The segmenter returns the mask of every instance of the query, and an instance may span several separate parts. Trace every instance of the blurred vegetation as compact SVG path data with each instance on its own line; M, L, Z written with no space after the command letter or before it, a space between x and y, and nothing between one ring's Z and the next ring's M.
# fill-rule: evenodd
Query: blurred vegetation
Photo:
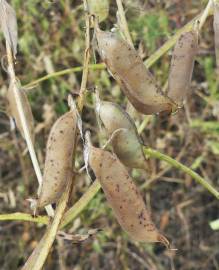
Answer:
M69 233L83 233L90 228L102 228L102 231L82 244L76 245L69 242L55 243L45 269L147 269L153 270L174 269L203 269L214 270L219 269L218 231L214 231L209 227L209 222L218 218L219 209L217 201L201 187L193 182L191 178L176 169L165 170L163 162L150 159L151 175L139 170L133 170L132 174L139 186L150 180L155 179L147 190L143 189L142 193L152 213L154 221L179 251L171 253L158 244L142 244L131 241L118 225L102 193L98 193L83 212L67 227ZM159 116L150 116L141 136L146 144L175 158L180 157L180 161L186 165L191 166L207 180L219 188L219 97L218 80L215 67L212 18L210 16L200 34L200 46L194 72L190 95L183 109L171 117ZM11 4L16 9L19 29L19 51L16 63L16 74L23 85L43 76L60 70L83 65L85 22L82 2L76 0L32 1L12 0ZM0 173L0 213L21 212L30 212L26 199L36 195L37 183L31 163L25 149L25 144L19 134L11 132L9 120L5 113L7 105L5 98L7 79L5 71L1 69L0 83L1 87L0 96ZM199 13L205 6L208 1L177 1L173 0L163 1L131 1L124 1L127 20L132 38L136 48L143 59L147 58L169 38L177 30ZM81 80L81 71L49 79L27 90L36 122L36 149L42 168L44 160L46 140L50 129L56 118L67 110L67 93L78 94ZM1 269L8 270L19 269L44 233L44 227L36 224L9 221L0 223L0 259ZM103 143L106 139L104 132L100 132L95 118L92 89L98 85L102 99L114 101L125 107L126 101L114 79L104 70L89 71L88 93L83 113L84 129L90 129L93 135L92 139L96 145ZM160 84L164 85L167 80L171 55L171 51L161 58L151 69ZM90 185L90 181L85 173L77 176L72 204L77 201ZM109 15L101 24L102 28L109 29L116 26L116 13L117 9L115 1L109 1ZM81 141L78 145L76 163L78 169L83 166L82 147ZM136 113L135 120L138 126L147 117ZM1 38L0 48L2 58L5 54L4 42ZM92 54L92 63L101 62L97 55Z

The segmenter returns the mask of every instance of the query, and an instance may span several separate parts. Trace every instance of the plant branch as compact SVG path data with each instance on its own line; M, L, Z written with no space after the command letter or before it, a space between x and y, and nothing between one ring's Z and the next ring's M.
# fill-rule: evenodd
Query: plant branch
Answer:
M208 182L197 173L193 171L193 170L179 162L169 156L166 155L161 153L161 152L155 150L147 147L144 147L144 153L151 158L156 158L160 160L164 161L171 165L171 166L176 168L184 172L192 177L195 181L201 185L206 189L213 195L218 199L219 199L219 192Z
M118 9L118 14L120 25L120 26L122 29L122 31L125 36L125 38L129 44L130 45L134 48L134 47L131 36L129 31L128 26L126 19L125 14L122 3L122 0L116 0L117 5Z
M86 32L85 35L85 45L84 60L83 71L81 84L79 96L78 101L78 106L79 112L81 112L83 108L85 95L86 91L87 82L88 78L89 67L90 55L90 17L88 13L88 9L87 0L83 0L84 5L85 17Z
M30 256L22 269L23 270L38 270L42 269L53 243L55 241L56 235L58 231L60 223L66 208L71 190L72 179L70 178L69 177L68 182L65 191L61 197L56 210L55 213L54 219L53 219L51 224L47 229L43 237L38 244Z

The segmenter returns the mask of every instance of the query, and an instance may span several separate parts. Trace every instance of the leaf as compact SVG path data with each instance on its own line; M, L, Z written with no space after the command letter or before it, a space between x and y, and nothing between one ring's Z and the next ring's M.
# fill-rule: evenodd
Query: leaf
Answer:
M17 52L18 35L17 24L16 14L15 10L4 0L0 0L0 22L4 36L12 51L15 59Z

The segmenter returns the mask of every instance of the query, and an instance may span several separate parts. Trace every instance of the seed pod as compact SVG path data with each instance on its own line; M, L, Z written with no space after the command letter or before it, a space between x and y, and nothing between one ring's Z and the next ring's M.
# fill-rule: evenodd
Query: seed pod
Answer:
M219 4L215 2L214 3L214 19L213 23L214 31L215 50L216 60L217 67L219 67Z
M117 158L107 151L90 146L89 149L89 163L99 181L109 203L120 225L130 236L134 240L144 242L160 242L169 247L169 241L162 235L158 231L153 223L140 193L128 173L125 167Z
M193 70L194 64L194 60L197 53L198 47L198 35L197 31L192 30L181 35L176 44L173 52L168 82L168 96L181 107L183 100L186 96L190 86Z
M147 165L147 160L146 162L145 156L142 149L142 143L139 136L135 125L133 121L126 111L121 108L121 107L114 103L110 102L99 101L98 108L98 112L99 116L105 127L109 135L112 136L112 141L113 149L115 153L122 162L127 166L133 168L137 168L146 169Z
M43 207L47 205L55 202L59 199L65 188L68 180L72 175L72 158L74 147L75 142L76 130L77 121L75 112L71 110L63 115L56 121L51 130L49 136L47 143L46 155L44 172L42 185L37 203L37 207Z
M120 85L124 93L135 108L140 112L144 114L151 114L158 113L164 111L171 111L171 103L170 99L163 94L161 88L157 84L153 76L145 66L143 62L136 51L125 41L120 38L114 33L101 31L97 26L96 29L96 36L98 45L98 49L100 56L115 79Z
M12 86L10 85L7 93L8 107L8 111L9 115L14 118L18 129L20 132L23 138L25 138L23 129L20 118L13 90ZM28 100L27 96L25 92L22 88L19 89L20 92L20 96L23 109L29 129L32 141L34 144L34 121L30 104Z

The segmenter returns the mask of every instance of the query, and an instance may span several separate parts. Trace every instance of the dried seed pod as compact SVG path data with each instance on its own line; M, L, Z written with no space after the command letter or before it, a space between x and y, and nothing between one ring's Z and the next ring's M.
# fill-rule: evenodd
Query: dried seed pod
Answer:
M214 3L214 22L213 20L214 34L215 49L216 61L217 67L219 67L219 3L215 2Z
M116 154L121 161L127 166L133 168L137 168L146 169L147 165L147 160L146 162L145 156L142 149L142 143L137 131L136 127L133 121L126 111L124 110L118 105L114 103L110 102L99 101L98 108L98 112L99 116L105 127L109 135L112 136L112 141L113 149Z
M37 203L37 207L43 207L47 205L55 202L59 199L65 188L68 180L72 175L72 158L75 141L77 121L76 113L72 110L63 115L56 121L51 130L49 136L47 143L46 155L44 172L42 185Z
M159 233L152 221L141 195L128 173L124 165L112 154L106 151L90 146L89 149L89 163L99 181L109 203L120 225L130 236L133 240L144 242L160 242L169 248L169 242L163 235Z
M162 90L157 84L153 76L145 66L143 62L136 51L125 41L120 38L114 33L101 31L97 26L96 28L96 36L98 45L98 49L100 56L115 79L120 85L124 93L135 108L140 112L144 114L151 114L158 113L164 111L171 111L171 100L163 94Z
M17 127L21 134L23 138L25 138L23 129L20 118L13 90L12 86L10 85L7 93L8 107L8 114L15 119L15 120ZM29 129L32 141L34 144L34 119L32 113L31 107L26 94L24 90L21 88L19 89L20 93L20 96L23 109Z
M168 96L181 107L183 100L186 96L190 86L193 70L194 64L194 60L197 53L198 47L198 35L197 31L192 30L181 35L176 44L173 53L171 61L171 65L169 74L168 85Z

